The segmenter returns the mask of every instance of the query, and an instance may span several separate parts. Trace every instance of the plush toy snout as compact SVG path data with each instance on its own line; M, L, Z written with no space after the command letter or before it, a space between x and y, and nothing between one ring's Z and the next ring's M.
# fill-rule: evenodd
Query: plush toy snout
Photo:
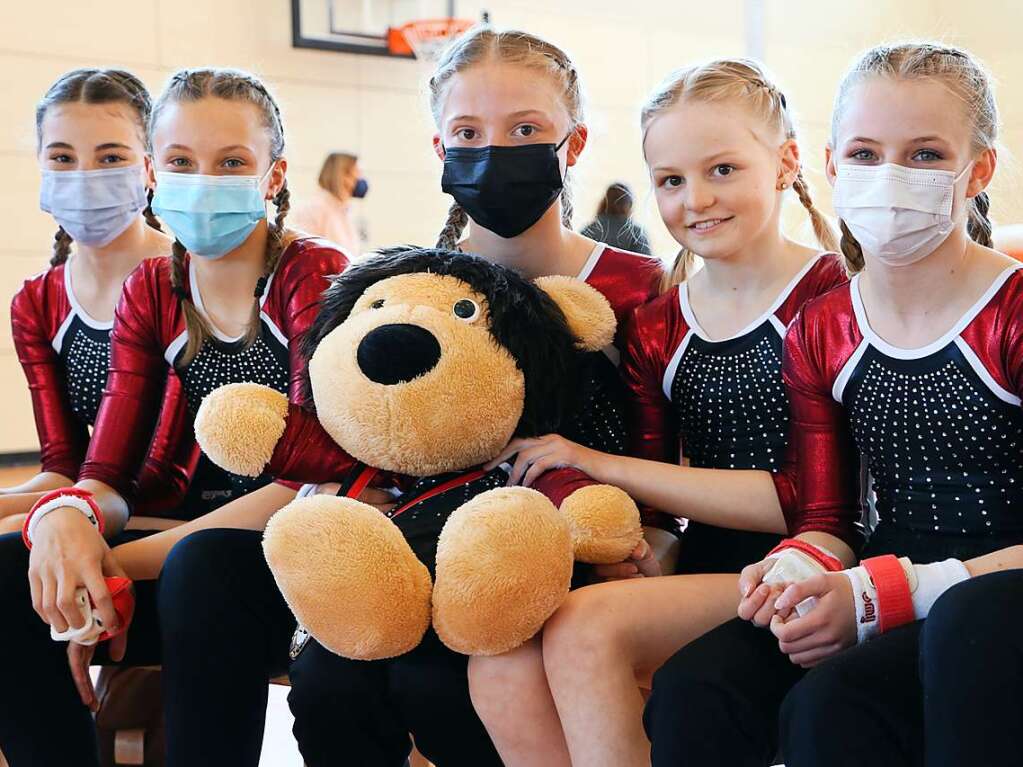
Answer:
M420 325L404 323L378 326L366 334L358 345L357 362L362 372L373 382L385 385L393 385L410 381L427 373L435 367L441 358L441 346L434 334Z

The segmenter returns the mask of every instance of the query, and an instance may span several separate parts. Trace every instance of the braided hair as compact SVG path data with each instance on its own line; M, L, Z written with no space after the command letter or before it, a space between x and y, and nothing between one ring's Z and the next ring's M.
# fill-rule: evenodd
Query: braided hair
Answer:
M67 72L51 85L36 107L35 117L37 137L37 144L41 144L43 121L48 110L54 105L69 103L101 104L122 103L132 108L136 116L146 152L150 152L151 148L146 127L152 111L152 102L146 87L137 77L123 70L109 69L83 68ZM53 251L50 263L52 267L67 262L73 238L59 225L53 241ZM154 193L150 190L147 197L147 205L143 212L147 225L161 232L162 227L152 211L151 204Z
M182 70L174 74L154 107L149 127L150 137L167 103L192 102L211 97L254 104L259 110L270 139L270 159L273 164L283 156L285 144L280 108L266 86L254 76L246 72L230 69L203 68ZM260 334L261 299L285 249L285 219L290 209L290 193L286 181L274 198L276 213L273 223L269 226L263 273L255 284L252 314L243 339L245 346L251 345ZM207 322L195 306L185 287L186 279L184 266L185 246L176 238L171 255L171 283L175 294L182 305L188 333L188 342L178 364L184 365L192 360L212 333Z
M575 65L564 51L546 40L524 32L512 30L497 32L486 24L480 24L459 37L446 49L429 81L430 103L435 122L439 124L445 97L452 77L473 65L491 60L528 67L553 78L560 86L563 100L573 128L584 122L583 100L581 86ZM456 201L450 207L447 219L437 239L437 248L455 249L468 222L468 215ZM562 224L571 229L573 213L572 192L567 171L560 197Z

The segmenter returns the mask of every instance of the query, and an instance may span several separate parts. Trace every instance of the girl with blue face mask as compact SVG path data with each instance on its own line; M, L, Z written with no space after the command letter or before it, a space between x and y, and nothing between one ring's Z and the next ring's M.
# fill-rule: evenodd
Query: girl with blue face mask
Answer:
M48 90L36 110L39 161L42 173L40 205L58 224L49 269L25 281L12 303L12 336L30 386L41 455L41 472L21 485L0 490L0 532L19 530L24 516L43 493L73 483L78 477L107 377L114 310L125 278L144 258L168 255L171 245L148 205L152 194L147 188L148 143L144 129L152 107L146 87L130 73L116 70L82 69L63 74ZM155 514L178 503L188 483L188 455L176 462L164 449L176 438L168 431L174 419L165 418L139 481L143 489L137 506L142 514ZM181 393L176 383L167 389L166 412L173 412Z
M199 457L191 427L202 397L222 384L252 382L270 386L300 402L299 337L313 320L328 276L344 271L348 260L331 242L295 236L283 228L289 205L281 114L266 87L253 76L232 70L200 69L177 72L156 104L148 126L153 155L148 180L157 187L152 205L175 236L170 257L145 261L126 281L113 325L110 368L88 452L74 488L63 488L31 512L23 534L30 553L17 535L0 538L0 590L9 606L0 651L20 658L18 675L0 696L0 748L11 764L96 764L90 710L97 703L88 674L89 663L162 664L169 764L258 764L269 677L285 670L294 621L263 560L260 532L271 514L294 497L296 488L228 474ZM189 450L193 475L188 492L173 513L188 523L127 543L121 534L138 501L134 478L150 443L165 384L178 381L184 405L175 415L183 433L174 450ZM122 619L112 608L106 577L126 575L134 579L135 617ZM72 601L79 590L95 605L95 615L113 639L90 645L93 623ZM71 640L67 647L50 639L55 634ZM266 218L270 202L276 210L272 224Z

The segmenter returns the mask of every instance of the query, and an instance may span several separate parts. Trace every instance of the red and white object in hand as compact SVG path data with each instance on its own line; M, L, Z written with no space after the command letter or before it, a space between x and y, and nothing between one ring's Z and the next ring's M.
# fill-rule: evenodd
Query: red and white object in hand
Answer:
M104 626L86 589L78 588L75 593L75 602L85 619L84 625L77 629L70 627L65 631L59 633L51 626L51 638L56 641L68 641L83 645L92 645L111 638L126 631L133 617L135 603L131 579L123 577L106 577L104 580L111 595L114 609L118 617L118 624L115 629L111 630Z

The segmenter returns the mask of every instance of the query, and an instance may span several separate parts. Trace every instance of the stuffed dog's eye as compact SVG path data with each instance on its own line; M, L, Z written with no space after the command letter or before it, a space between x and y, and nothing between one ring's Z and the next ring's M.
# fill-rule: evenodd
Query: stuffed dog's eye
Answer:
M384 299L377 299L370 303L370 308L377 309L381 308L384 304Z
M470 299L461 299L454 304L453 309L454 315L460 319L466 321L472 321L479 315L479 307L477 303Z

